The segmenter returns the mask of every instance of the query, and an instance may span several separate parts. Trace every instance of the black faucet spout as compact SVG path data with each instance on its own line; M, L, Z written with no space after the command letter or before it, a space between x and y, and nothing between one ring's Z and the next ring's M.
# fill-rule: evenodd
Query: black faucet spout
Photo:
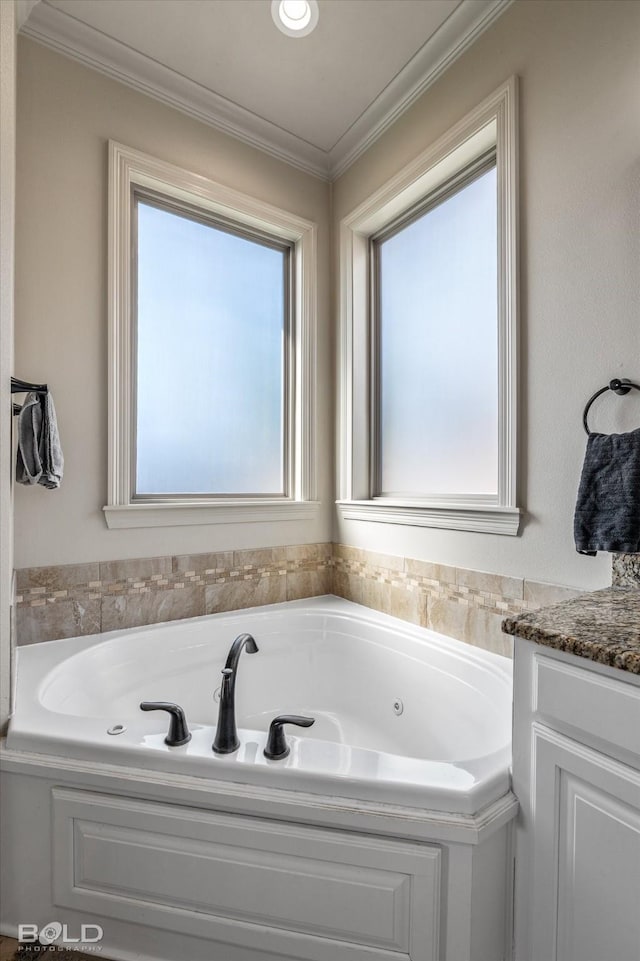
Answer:
M243 649L246 649L247 653L258 653L258 647L253 636L247 633L244 633L237 636L229 651L224 669L230 669L235 673Z
M249 634L241 634L234 641L228 654L225 667L222 671L222 682L217 725L214 741L212 746L214 753L225 754L233 753L239 748L240 743L237 733L235 713L235 685L239 660L243 650L252 654L258 652L258 647L253 637Z

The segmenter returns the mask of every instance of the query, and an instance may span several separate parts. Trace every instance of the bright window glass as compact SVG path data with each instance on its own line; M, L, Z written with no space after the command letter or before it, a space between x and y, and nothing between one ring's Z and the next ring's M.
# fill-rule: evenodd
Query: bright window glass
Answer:
M283 245L240 233L139 197L135 205L137 214L136 341L136 416L135 495L287 495L286 435L287 333L289 249Z
M374 421L376 428L373 488L377 496L497 495L498 488L498 381L497 216L496 170L494 161L436 202L373 242L377 310L374 358Z

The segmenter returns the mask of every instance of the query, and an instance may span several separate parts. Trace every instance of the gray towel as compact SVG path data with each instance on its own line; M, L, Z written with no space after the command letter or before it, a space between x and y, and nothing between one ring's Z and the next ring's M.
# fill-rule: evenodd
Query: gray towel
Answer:
M18 417L18 446L16 470L16 479L18 483L29 485L40 484L49 489L54 489L60 486L63 474L64 461L59 438L54 404L50 393L40 394L33 392L28 394Z
M580 553L594 555L598 550L625 553L640 553L640 428L631 432L620 434L607 434L593 433L589 435L579 488L574 520L575 549Z

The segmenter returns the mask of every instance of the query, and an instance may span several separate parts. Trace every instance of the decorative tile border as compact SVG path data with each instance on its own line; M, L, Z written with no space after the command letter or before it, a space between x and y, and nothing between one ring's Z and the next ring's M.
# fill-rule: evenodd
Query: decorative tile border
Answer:
M334 545L333 566L333 592L354 601L427 627L471 644L507 656L512 656L512 639L502 632L501 625L505 616L533 610L571 598L581 592L574 589L511 577L446 566L398 556L379 554L341 545Z
M612 573L612 586L636 586L640 589L640 554L613 554Z
M332 593L507 656L511 654L512 640L501 632L502 619L568 599L580 592L572 589L511 577L446 566L400 556L383 554L337 544L323 544L148 558L64 566L22 569L16 572L16 628L18 645L106 631Z
M319 595L331 592L331 544L309 545L205 554L158 557L54 567L30 568L16 571L16 635L18 644L27 644L59 638L90 634Z

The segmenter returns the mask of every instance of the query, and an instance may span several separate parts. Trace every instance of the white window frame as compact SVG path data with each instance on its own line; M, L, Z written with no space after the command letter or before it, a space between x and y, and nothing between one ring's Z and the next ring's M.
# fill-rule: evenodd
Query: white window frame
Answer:
M344 519L372 521L513 535L518 533L521 512L517 506L518 225L518 167L517 78L513 76L453 128L340 222L339 406L338 411L338 509ZM404 498L372 497L372 481L371 286L370 239L492 147L496 150L498 225L498 488L497 495L451 495L444 497Z
M156 527L241 522L297 520L312 518L318 511L315 445L316 401L315 363L316 357L317 226L309 221L203 177L110 140L109 145L109 268L108 291L109 345L108 503L103 510L109 528ZM291 377L289 390L290 460L290 492L288 496L169 497L162 495L135 500L133 491L135 382L133 339L135 314L132 302L134 253L131 227L134 190L150 192L230 221L239 227L260 231L292 244L294 291L291 306L290 329L293 341L290 350Z

